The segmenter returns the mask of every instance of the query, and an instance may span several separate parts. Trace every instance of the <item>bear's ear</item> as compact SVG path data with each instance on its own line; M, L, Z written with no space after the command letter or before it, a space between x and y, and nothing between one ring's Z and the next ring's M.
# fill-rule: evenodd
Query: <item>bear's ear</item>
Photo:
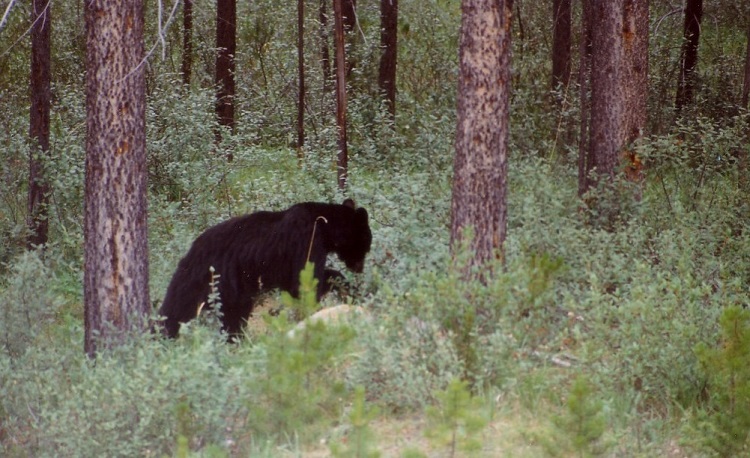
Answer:
M347 198L343 203L344 206L354 209L356 208L356 205L353 199L349 198Z

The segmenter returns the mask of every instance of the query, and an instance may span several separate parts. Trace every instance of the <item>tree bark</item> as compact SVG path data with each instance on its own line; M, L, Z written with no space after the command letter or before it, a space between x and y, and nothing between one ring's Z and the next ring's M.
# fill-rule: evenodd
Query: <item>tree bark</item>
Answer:
M680 114L683 108L693 103L695 87L695 69L697 65L698 53L698 49L700 38L700 32L703 10L703 0L686 0L684 24L683 28L684 32L684 38L681 55L680 68L680 73L678 79L678 85L675 104L675 108L678 115Z
M193 16L192 12L193 0L183 0L184 9L183 10L183 44L182 71L183 83L185 86L189 86L191 81L192 65L192 20Z
M741 104L742 108L748 108L748 101L750 94L750 24L749 22L747 33L746 56L744 70L744 76L742 92L741 99Z
M631 145L643 135L647 120L648 81L649 0L624 0L623 21L623 65L621 77L621 84L624 91L623 130L622 145L626 147L623 154L626 178L637 182L642 180L643 164Z
M622 84L622 71L623 51L622 40L624 0L590 1L592 51L591 74L591 100L589 148L583 176L579 176L579 181L584 180L583 193L595 185L602 177L613 178L617 169L619 153L623 143L623 116L625 93Z
M571 0L553 0L553 22L552 89L557 91L560 87L567 88L570 79L571 69L570 61L571 59Z
M327 93L330 87L331 73L331 67L328 43L328 15L326 5L326 0L320 0L320 7L319 14L320 28L319 30L321 46L321 64L323 76L323 90Z
M458 81L456 149L452 195L451 246L454 252L468 241L472 255L469 266L465 266L464 275L470 276L473 267L481 268L494 259L502 259L507 227L507 153L509 122L511 2L506 0L463 0L459 50L459 77ZM467 228L473 228L473 237L467 241ZM479 279L484 280L486 275L479 272Z
M46 0L34 0L32 4L30 92L31 96L30 121L29 177L28 206L28 218L27 223L30 233L27 239L27 248L46 244L48 237L48 218L49 186L44 167L44 158L49 155L51 92L51 81L50 58L51 54L50 31L50 2Z
M297 20L298 32L297 48L298 66L298 105L297 128L297 150L298 160L302 160L304 155L303 150L305 137L304 126L305 90L304 46L304 0L298 0L298 16Z
M352 31L356 28L357 19L356 12L356 0L342 0L341 4L343 24L344 32L348 33Z
M99 349L121 342L127 335L145 328L150 310L148 278L147 213L147 179L145 135L145 88L143 28L144 24L142 0L121 0L117 2L92 0L85 3L86 41L86 100L87 118L84 235L84 270L85 352L93 358Z
M333 0L334 10L334 17L336 64L336 98L337 108L336 112L338 132L337 180L339 189L343 190L347 187L348 171L347 121L346 78L346 67L344 33L344 20L342 8L342 2L352 0Z
M591 9L591 0L581 0L582 9L581 14L581 26L579 74L581 125L579 139L578 186L578 194L581 198L588 190L590 186L589 173L593 160L590 155L589 141L590 133L591 100L590 96L591 90L592 36Z
M380 36L381 52L378 81L380 90L385 97L388 110L392 118L395 118L396 98L397 43L398 9L398 0L381 0L380 7L381 34Z
M233 132L235 125L234 107L235 85L234 75L235 71L236 35L236 0L217 0L217 7L216 44L218 51L216 60L215 81L218 88L216 111L220 125L228 128ZM220 140L220 133L217 133L217 140Z

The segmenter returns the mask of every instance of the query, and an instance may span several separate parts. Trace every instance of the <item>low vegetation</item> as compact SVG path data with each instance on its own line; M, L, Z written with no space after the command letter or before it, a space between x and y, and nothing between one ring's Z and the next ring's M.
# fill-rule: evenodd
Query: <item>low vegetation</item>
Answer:
M726 59L703 59L704 111L694 113L671 131L658 125L636 148L647 169L644 183L621 182L617 218L603 222L586 212L576 194L575 141L563 142L576 120L576 109L553 116L547 80L546 17L525 2L525 36L514 43L514 83L506 263L480 284L460 277L461 252L453 259L448 248L453 144L457 8L438 2L404 2L399 102L395 124L368 91L369 71L376 63L377 36L368 34L359 41L351 95L350 197L369 211L374 240L363 275L350 277L350 296L328 295L321 306L350 303L367 309L367 317L339 325L313 324L289 337L294 316L256 314L244 340L228 345L211 316L188 324L174 342L149 333L90 360L83 354L82 241L83 152L85 135L83 92L68 44L60 45L49 169L52 182L50 245L44 250L24 251L27 138L26 83L3 71L0 107L6 127L0 138L0 456L271 456L741 456L750 452L750 390L747 360L750 355L750 240L747 201L734 161L737 150L748 151L746 112L729 112L710 96L735 67ZM149 208L151 295L156 310L179 259L202 230L228 217L261 209L281 209L301 200L343 201L335 181L335 133L324 96L312 91L314 123L301 165L291 146L294 97L280 97L295 66L279 56L293 25L282 26L275 2L260 1L247 14L269 14L241 38L251 52L240 65L243 105L237 133L216 146L210 81L180 92L168 60L155 59L149 78L148 144L151 190ZM674 37L664 22L651 51L661 59L680 30L676 20ZM273 296L266 299L305 316L318 304ZM702 41L744 43L741 33L713 35L709 27ZM657 63L652 81L656 99L669 72ZM656 105L650 119L663 122L670 108ZM13 51L12 68L26 68L21 51ZM255 48L263 29L277 40ZM59 13L60 29L78 30Z

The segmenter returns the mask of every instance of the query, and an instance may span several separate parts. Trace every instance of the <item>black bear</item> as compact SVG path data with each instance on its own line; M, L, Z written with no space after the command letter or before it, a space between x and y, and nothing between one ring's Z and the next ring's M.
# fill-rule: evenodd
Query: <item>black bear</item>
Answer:
M299 292L299 274L308 260L314 264L314 275L318 282L318 299L332 288L332 280L342 279L342 274L325 266L328 253L336 253L349 269L358 273L362 271L366 254L370 251L372 236L365 208L356 208L354 200L346 199L342 205L310 202L296 204L283 211L261 211L225 221L206 230L193 243L185 257L181 259L168 287L164 301L158 313L165 318L163 324L165 334L174 338L178 333L180 324L195 318L208 297L211 277L210 266L218 276L218 290L220 295L223 329L231 336L240 335L244 324L254 307L253 300L261 292L277 288L287 291L296 297Z

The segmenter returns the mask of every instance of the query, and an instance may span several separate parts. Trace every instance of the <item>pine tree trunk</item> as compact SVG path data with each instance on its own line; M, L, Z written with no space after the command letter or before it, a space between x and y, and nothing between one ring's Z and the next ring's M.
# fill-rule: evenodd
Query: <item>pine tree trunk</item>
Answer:
M346 66L344 32L344 19L342 9L342 2L352 0L333 0L334 10L334 17L336 64L336 98L337 108L336 112L338 132L337 180L339 189L345 189L347 185L348 165L347 125L346 74Z
M623 0L591 1L590 6L592 33L591 96L590 131L588 160L586 165L585 176L588 180L586 190L596 184L600 178L613 178L617 169L619 153L622 146L625 92L621 83L623 52L622 40L623 18ZM590 182L592 170L595 178Z
M678 86L675 104L676 112L680 114L683 108L693 103L695 86L695 69L697 65L699 41L703 9L703 0L687 0L685 8L684 31L684 40L682 48L680 67L680 73L678 79Z
M304 56L304 0L298 0L298 16L297 20L298 32L297 48L298 66L298 100L297 131L297 150L298 160L301 161L304 155L303 150L305 137L304 126L305 92L305 79Z
M328 43L329 36L328 33L328 15L326 5L326 0L320 0L320 6L319 15L320 27L319 31L321 50L321 64L323 76L323 90L326 94L330 89L331 72L331 67Z
M625 106L623 112L624 120L622 145L626 147L623 154L626 178L632 181L642 181L643 166L633 147L633 143L642 136L646 127L647 117L648 82L649 0L625 0L623 16L623 65L621 78L624 91L624 100Z
M581 0L582 7L581 18L580 58L578 79L580 90L580 111L581 121L579 141L578 184L578 196L582 198L591 186L589 175L593 161L590 154L589 142L590 132L591 101L590 97L591 89L592 35L591 10L591 0Z
M218 88L216 111L220 125L229 128L232 132L235 126L234 107L235 85L234 75L235 71L236 35L236 0L218 0L217 5L216 44L218 51L216 60L215 81ZM221 140L219 132L216 139Z
M395 118L396 96L397 43L398 7L398 0L381 0L380 5L381 36L380 36L381 52L378 81L380 90L385 97L386 102L391 118Z
M192 20L193 16L192 12L193 0L183 0L184 9L183 10L183 44L182 69L183 84L188 87L191 83L192 63Z
M87 119L84 237L85 352L92 357L102 348L118 343L127 335L145 328L150 310L148 276L147 213L147 179L145 133L145 89L143 28L144 24L142 0L121 0L117 2L93 0L85 3L87 56L86 61L86 97Z
M747 108L750 95L750 25L749 23L747 33L746 56L744 68L744 76L742 92L741 99L741 104L742 108Z
M51 54L50 33L50 9L51 3L47 0L34 0L32 5L30 91L31 95L30 128L29 134L31 141L29 152L28 225L30 232L27 242L27 248L46 244L48 237L48 212L49 190L48 179L44 170L44 159L49 153L51 90L50 58Z
M556 90L561 87L566 88L569 83L571 71L571 0L553 0L553 25L552 68L552 89Z
M464 275L471 276L471 268L485 266L493 259L502 259L503 246L506 236L507 151L509 124L511 2L504 0L463 0L459 50L459 78L458 82L456 147L452 196L451 246L454 252L468 242L472 255L470 265L465 267ZM468 227L473 229L473 236L470 241L466 239ZM480 268L479 279L486 279L486 273Z

